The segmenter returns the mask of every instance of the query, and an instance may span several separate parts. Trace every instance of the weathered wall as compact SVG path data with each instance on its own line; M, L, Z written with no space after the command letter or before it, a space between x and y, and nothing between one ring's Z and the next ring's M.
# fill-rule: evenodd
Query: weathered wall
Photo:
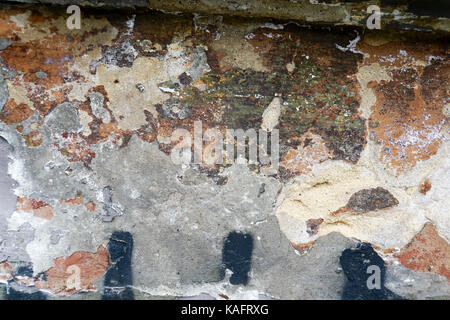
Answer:
M120 295L127 298L183 297L205 293L215 298L241 298L332 299L361 297L370 298L449 298L450 261L449 188L449 74L448 35L439 33L401 32L344 27L307 27L289 21L201 15L84 10L81 30L67 29L65 8L34 6L0 8L0 134L12 148L7 172L15 182L16 208L0 207L0 279L10 290L6 298L30 295L35 298L70 296L85 298ZM280 130L280 166L275 172L260 164L176 165L169 156L176 143L170 137L179 127L194 133L194 121L201 121L203 128ZM373 293L355 285L359 278L351 277L373 263L383 269L384 288ZM71 265L81 268L81 288L68 289ZM6 182L2 187L6 195L12 182ZM111 287L123 288L118 294Z
M445 0L435 0L431 3L427 0L369 0L363 1L347 0L238 0L188 0L184 1L174 0L10 0L11 2L32 3L44 3L60 5L70 5L75 4L88 7L113 8L127 8L148 9L176 13L190 13L214 15L225 15L258 18L272 18L297 21L304 24L341 25L348 25L366 27L367 9L370 5L377 5L381 9L383 20L383 27L391 29L403 29L428 31L449 31L450 25L450 3Z

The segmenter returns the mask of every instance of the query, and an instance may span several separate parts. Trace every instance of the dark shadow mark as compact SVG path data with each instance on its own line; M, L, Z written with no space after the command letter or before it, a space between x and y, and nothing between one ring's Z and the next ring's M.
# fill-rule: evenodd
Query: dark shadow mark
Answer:
M247 285L249 280L248 273L251 268L251 262L253 247L253 239L251 235L237 232L231 232L225 240L222 255L222 280L225 276L225 270L228 269L234 272L230 278L230 283L234 285Z
M25 265L19 266L15 272L16 276L27 277L33 277L33 268L31 264L27 264Z
M133 237L129 232L115 231L112 235L108 244L108 249L112 261L112 265L108 270L105 276L104 285L105 289L102 298L104 300L134 300L134 294L132 290L129 286L133 284L131 261L132 263Z
M448 0L436 0L432 1L426 0L381 0L381 8L388 6L393 7L404 5L405 7L407 4L407 9L406 11L414 14L420 16L442 17L449 18L450 16L450 4Z
M30 292L18 291L11 287L9 287L9 288L6 295L5 294L6 300L46 300L46 297L42 292L38 291L34 292Z
M402 300L403 298L384 287L385 277L386 270L383 259L377 254L369 243L359 243L357 247L344 250L340 258L340 262L347 279L342 297L343 300ZM380 272L380 289L374 288L369 290L367 283L368 279L375 273L371 272L367 273L370 266L375 266L379 268Z
M31 287L22 286L17 283L14 283L14 281L10 281L5 289L5 300L46 300L46 295L43 293ZM27 264L19 267L15 272L15 276L25 277L32 278L33 276L33 269L31 264ZM21 290L15 290L19 288Z

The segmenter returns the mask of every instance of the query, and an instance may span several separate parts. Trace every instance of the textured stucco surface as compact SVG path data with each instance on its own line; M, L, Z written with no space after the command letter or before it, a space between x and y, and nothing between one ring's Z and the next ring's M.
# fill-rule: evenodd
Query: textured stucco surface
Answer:
M260 17L246 18L215 15L168 14L160 12L84 11L81 30L68 30L65 9L54 6L0 6L0 174L0 280L12 294L28 294L35 298L68 298L95 299L116 294L125 298L143 299L193 297L214 298L339 299L350 296L352 259L368 255L386 268L382 298L449 299L450 221L448 216L449 170L449 78L448 33L376 30L371 31L351 26L311 27L294 22ZM280 166L275 172L263 164L175 164L169 155L176 146L171 136L180 127L192 133L198 120L207 128L279 130ZM67 288L71 265L81 268L81 288ZM229 258L234 246L250 249ZM235 258L242 266L232 265Z

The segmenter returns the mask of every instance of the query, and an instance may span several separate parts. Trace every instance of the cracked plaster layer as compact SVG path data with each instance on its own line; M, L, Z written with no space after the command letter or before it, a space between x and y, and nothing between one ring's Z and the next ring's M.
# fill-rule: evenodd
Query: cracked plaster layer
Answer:
M233 298L256 298L263 296L292 299L340 299L346 281L338 261L342 251L362 240L371 244L392 268L388 268L389 289L411 298L449 297L447 272L429 265L448 265L449 235L448 202L449 153L448 130L448 50L440 37L425 37L423 49L417 47L415 35L367 32L360 41L359 30L334 30L303 28L291 23L276 24L263 20L156 14L100 15L85 17L86 29L72 31L65 28L65 13L56 9L1 8L1 37L12 40L1 51L0 134L12 147L8 172L18 185L13 188L18 201L14 212L2 210L0 258L0 277L17 282L20 268L25 265L33 270L26 277L27 287L59 295L77 294L63 285L69 275L62 269L78 262L86 272L82 291L103 290L103 277L109 267L108 241L117 229L133 235L132 289L153 296L188 296L206 293L218 299L220 294ZM280 168L276 174L264 175L264 166L252 165L183 166L172 163L170 134L179 127L192 132L196 120L206 128L280 129ZM223 271L222 248L224 239L233 231L252 234L254 244L249 285L235 287L229 283L230 271ZM436 246L445 254L428 256L421 253ZM419 254L425 257L415 264L405 260ZM434 231L415 237L427 224ZM357 205L373 209L352 211L355 196ZM417 281L417 290L406 285L406 279ZM420 252L415 249L423 237ZM404 271L399 262L412 269Z

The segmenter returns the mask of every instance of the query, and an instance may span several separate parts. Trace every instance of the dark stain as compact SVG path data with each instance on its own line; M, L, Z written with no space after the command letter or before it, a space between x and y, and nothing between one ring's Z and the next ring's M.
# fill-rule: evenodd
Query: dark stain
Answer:
M134 245L133 237L130 232L115 231L112 235L108 244L108 251L109 251L112 264L105 276L104 285L105 289L102 298L104 300L134 300L134 293L130 287L133 283L132 272L132 261L133 243Z
M25 265L19 266L15 272L16 277L17 276L26 277L33 277L33 268L31 264L27 264Z
M172 16L169 20L166 14L159 12L153 11L145 14L138 14L136 17L133 31L134 45L140 56L145 56L150 57L162 55L167 52L167 46L172 42L174 37L184 32L193 25L193 20L191 15L185 14L181 14L177 16Z
M308 146L312 145L313 140L310 138L305 138L303 147L306 148Z
M450 18L450 2L447 0L435 0L431 3L429 0L381 0L381 7L385 7L389 6L391 7L402 6L407 6L406 12L407 11L419 16L442 17Z
M6 292L6 300L46 300L46 295L39 291L35 292L30 292L18 291L11 287L10 286Z
M262 183L260 187L258 193L258 197L257 195L258 199L264 192L265 194L265 185L266 187L265 183Z
M42 292L36 290L36 289L28 287L21 285L16 282L16 283L22 290L17 290L12 287L11 284L15 280L9 281L9 282L5 291L5 300L46 300L46 295ZM14 273L14 278L19 277L32 278L38 279L43 274L40 274L35 277L33 277L33 268L31 263L28 263L18 266Z
M184 73L181 74L178 78L181 84L185 85L189 85L192 81L192 78L184 72Z
M346 206L347 209L354 211L358 213L363 213L371 211L389 208L398 205L398 201L390 192L383 188L378 187L376 188L368 189L364 189L357 192L352 195L349 200Z
M251 268L251 262L253 247L253 237L249 234L237 232L231 232L225 240L223 248L222 257L223 270L222 271L222 280L225 275L225 269L230 269L233 273L230 278L230 283L234 285L247 285L249 278L248 274Z
M386 270L383 259L377 254L369 243L359 243L356 248L347 249L343 251L340 259L340 263L347 279L342 297L343 300L401 300L403 298L384 287L385 277ZM368 268L371 266L375 266L379 268L380 272L380 289L377 288L369 289L367 283L368 279L374 273L368 272Z
M307 228L307 232L310 236L314 235L318 232L320 225L324 220L320 218L321 219L310 219L306 221Z

